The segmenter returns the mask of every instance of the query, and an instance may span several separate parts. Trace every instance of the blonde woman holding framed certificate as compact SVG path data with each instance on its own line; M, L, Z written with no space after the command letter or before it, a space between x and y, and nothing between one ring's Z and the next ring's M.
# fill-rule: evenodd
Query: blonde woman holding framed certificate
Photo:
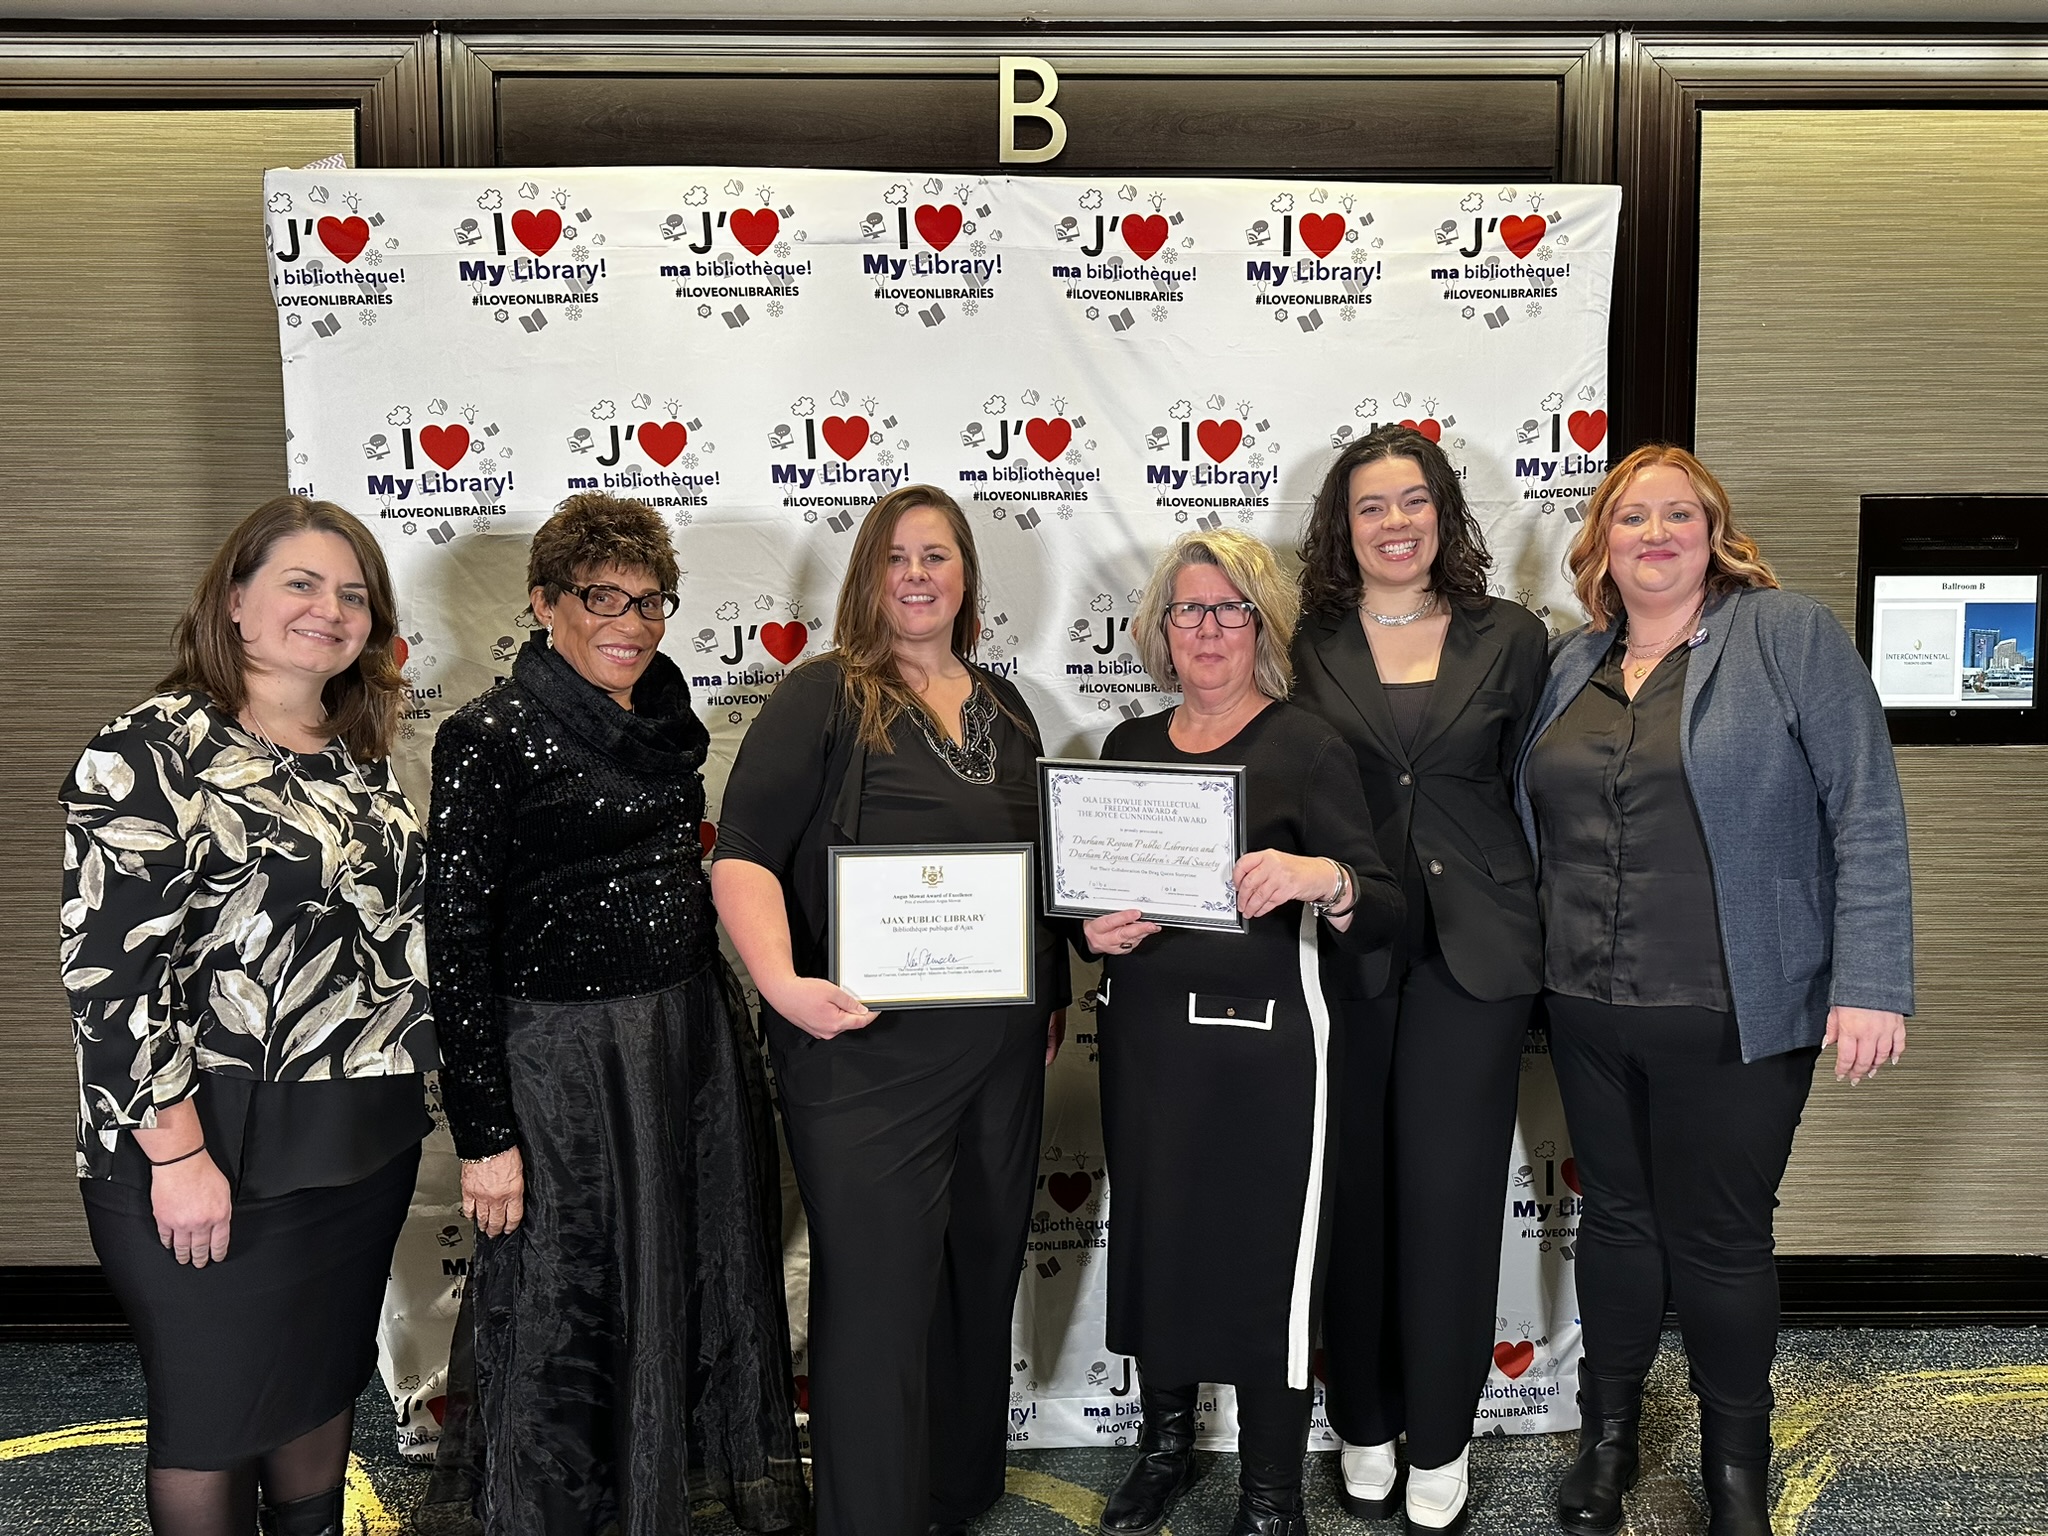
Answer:
M1053 927L1019 903L1015 920L1030 922L1029 1002L979 1001L871 1008L834 980L833 889L859 892L843 919L900 898L913 918L927 877L936 900L977 861L928 850L1037 844L1039 732L1020 692L972 661L981 623L979 563L970 528L953 500L934 487L908 486L878 501L857 534L835 613L834 649L785 676L743 743L724 798L711 880L718 910L759 991L793 1161L811 1229L810 1402L819 1536L959 1529L1002 1496L1009 1382L1009 1328L1034 1187L1045 1067L1057 1046L1067 992L1065 951ZM936 963L981 952L950 934L905 945Z
M1306 1536L1300 1481L1311 1405L1310 1367L1332 1109L1332 1036L1320 975L1322 947L1368 953L1398 933L1404 902L1374 843L1372 821L1348 747L1323 720L1286 702L1296 601L1269 548L1248 534L1224 530L1185 534L1162 557L1139 604L1130 633L1153 679L1183 695L1175 709L1120 724L1103 743L1104 762L1242 768L1245 852L1230 872L1244 931L1155 925L1134 909L1091 918L1082 928L1090 948L1106 957L1099 1024L1103 1117L1114 1215L1109 1248L1108 1347L1138 1359L1145 1419L1138 1459L1100 1517L1105 1536L1150 1536L1193 1478L1194 1402L1200 1382L1237 1387L1241 1493L1231 1536Z

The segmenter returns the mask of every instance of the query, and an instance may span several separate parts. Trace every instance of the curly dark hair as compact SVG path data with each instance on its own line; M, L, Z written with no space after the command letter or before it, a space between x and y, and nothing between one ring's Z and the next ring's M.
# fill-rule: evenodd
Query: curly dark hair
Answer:
M1418 463L1437 516L1438 551L1431 568L1431 589L1447 600L1468 608L1483 606L1489 599L1486 573L1493 560L1465 499L1459 477L1438 444L1413 427L1385 423L1344 447L1332 464L1315 499L1298 551L1302 563L1299 584L1303 612L1327 617L1351 613L1360 601L1362 581L1352 543L1349 487L1353 470L1386 458L1408 458Z
M565 589L580 584L592 572L607 565L649 571L664 591L674 590L680 576L678 562L666 528L657 512L645 503L587 491L565 499L536 533L530 546L527 589L542 588L550 603L558 600Z

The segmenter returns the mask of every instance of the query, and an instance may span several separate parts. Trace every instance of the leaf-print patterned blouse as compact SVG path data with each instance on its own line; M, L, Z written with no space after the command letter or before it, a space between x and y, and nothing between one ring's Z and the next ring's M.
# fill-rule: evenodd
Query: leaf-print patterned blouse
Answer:
M422 906L426 855L421 827L387 761L360 764L338 744L319 754L274 750L197 694L158 694L110 723L83 754L61 796L66 812L60 963L71 1003L80 1082L78 1166L81 1176L109 1177L123 1130L152 1127L157 1108L191 1098L206 1073L250 1083L303 1083L416 1074L438 1065L429 1006Z

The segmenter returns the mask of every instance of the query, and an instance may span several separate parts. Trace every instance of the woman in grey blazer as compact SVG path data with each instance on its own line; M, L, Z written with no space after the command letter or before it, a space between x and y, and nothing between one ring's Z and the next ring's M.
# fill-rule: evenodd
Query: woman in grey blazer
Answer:
M1544 979L1553 1055L1585 1198L1576 1268L1585 1344L1580 1455L1558 1490L1557 1516L1568 1531L1612 1532L1634 1473L1641 1382L1655 1355L1668 1280L1702 1413L1702 1469L1712 1536L1768 1536L1769 1380L1779 1313L1771 1227L1777 1192L1822 1045L1837 1046L1836 1077L1856 1083L1901 1055L1912 999L1912 929L1904 810L1881 709L1869 677L1839 622L1818 602L1781 590L1754 542L1733 526L1725 489L1689 452L1664 446L1639 449L1613 468L1595 494L1567 561L1590 622L1560 643L1517 776L1518 807L1536 855L1545 931Z

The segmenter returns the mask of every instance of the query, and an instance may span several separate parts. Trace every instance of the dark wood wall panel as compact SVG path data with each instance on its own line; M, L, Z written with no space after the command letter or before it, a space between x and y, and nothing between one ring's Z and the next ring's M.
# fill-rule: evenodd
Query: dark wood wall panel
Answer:
M1498 173L1543 180L1558 174L1564 97L1559 79L1098 75L1064 75L1055 105L1068 125L1069 140L1054 169L1067 174L1092 171L1317 172L1412 178ZM703 163L986 171L997 168L997 86L991 69L969 75L697 74L623 76L531 75L506 77L497 83L496 140L498 163L530 165Z

